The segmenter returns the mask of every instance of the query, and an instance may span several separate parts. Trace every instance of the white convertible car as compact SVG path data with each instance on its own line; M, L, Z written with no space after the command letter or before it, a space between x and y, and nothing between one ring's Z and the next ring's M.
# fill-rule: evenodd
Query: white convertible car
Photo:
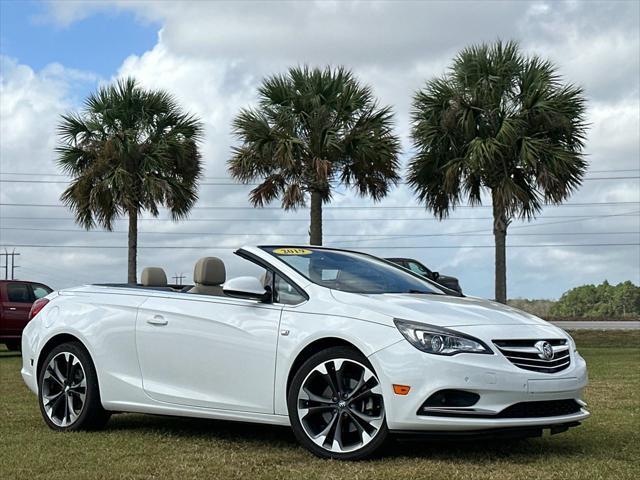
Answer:
M444 294L437 285L382 259L358 252L309 246L251 246L234 252L255 267L257 276L227 279L223 261L214 257L200 258L194 269L194 286L180 289L170 287L161 268L145 268L140 285L89 285L56 292L36 302L22 341L24 381L37 396L46 425L59 431L102 427L112 412L135 412L290 425L301 444L318 456L357 460L373 454L393 433L418 434L429 436L540 435L545 428L556 434L576 425L589 416L581 396L587 381L586 365L569 334L540 319L510 307L482 299Z

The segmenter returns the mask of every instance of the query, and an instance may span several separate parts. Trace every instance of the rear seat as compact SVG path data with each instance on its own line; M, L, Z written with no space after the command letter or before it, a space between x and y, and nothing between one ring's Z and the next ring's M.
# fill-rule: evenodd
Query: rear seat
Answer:
M147 267L143 269L141 276L141 285L144 287L158 290L169 291L173 291L173 289L167 286L167 278L165 273L163 269L159 267Z

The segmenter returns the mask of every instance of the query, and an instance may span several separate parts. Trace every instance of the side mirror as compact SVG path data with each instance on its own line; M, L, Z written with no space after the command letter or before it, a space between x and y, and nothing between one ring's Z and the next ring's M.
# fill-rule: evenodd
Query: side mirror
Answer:
M228 280L223 286L223 293L228 296L231 297L256 300L267 303L271 300L271 291L270 287L265 288L256 277L243 276L245 277L238 277Z
M439 272L432 272L433 281L434 280L438 280L439 276L440 276Z

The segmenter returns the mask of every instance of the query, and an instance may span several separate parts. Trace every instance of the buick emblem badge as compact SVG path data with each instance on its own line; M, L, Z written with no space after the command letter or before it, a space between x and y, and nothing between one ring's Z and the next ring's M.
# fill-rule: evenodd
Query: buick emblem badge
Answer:
M552 347L550 343L546 341L540 341L535 344L535 348L539 351L538 355L541 359L548 360L552 360L554 356L554 352Z

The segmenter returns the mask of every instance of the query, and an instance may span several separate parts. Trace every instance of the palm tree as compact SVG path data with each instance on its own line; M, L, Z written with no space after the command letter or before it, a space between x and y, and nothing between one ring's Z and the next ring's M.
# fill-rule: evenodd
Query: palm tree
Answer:
M289 69L287 74L266 78L259 89L258 108L242 109L233 122L233 131L243 144L233 150L232 157L228 163L231 176L244 183L260 180L260 184L250 192L250 200L254 206L261 207L280 197L282 206L286 210L304 206L310 199L310 244L322 245L322 205L331 201L333 188L338 184L354 187L359 194L379 200L387 194L390 186L397 183L399 140L392 130L392 113L389 107L379 108L370 87L360 84L349 71L344 69L296 67Z
M482 203L483 193L491 194L493 213L493 230L495 242L495 294L498 301L506 303L506 237L508 224L515 218L532 219L547 204L560 204L580 185L587 166L582 153L586 134L585 101L581 88L563 82L552 63L535 56L524 56L515 42L500 42L490 45L483 44L463 49L454 60L449 72L428 82L424 88L416 93L413 102L413 140L417 152L410 162L408 180L421 201L438 217L444 218L462 202L478 205Z
M195 116L183 112L171 95L161 90L152 91L144 90L133 79L128 78L100 89L86 99L84 109L79 113L63 115L59 128L61 144L57 149L59 155L58 164L63 171L72 177L71 183L61 196L61 201L73 211L77 222L88 230L99 225L111 232L115 219L127 214L129 221L128 240L128 282L136 283L138 216L143 211L148 211L156 218L162 205L169 209L174 220L186 217L198 198L197 189L201 171L201 163L198 145L203 128Z

